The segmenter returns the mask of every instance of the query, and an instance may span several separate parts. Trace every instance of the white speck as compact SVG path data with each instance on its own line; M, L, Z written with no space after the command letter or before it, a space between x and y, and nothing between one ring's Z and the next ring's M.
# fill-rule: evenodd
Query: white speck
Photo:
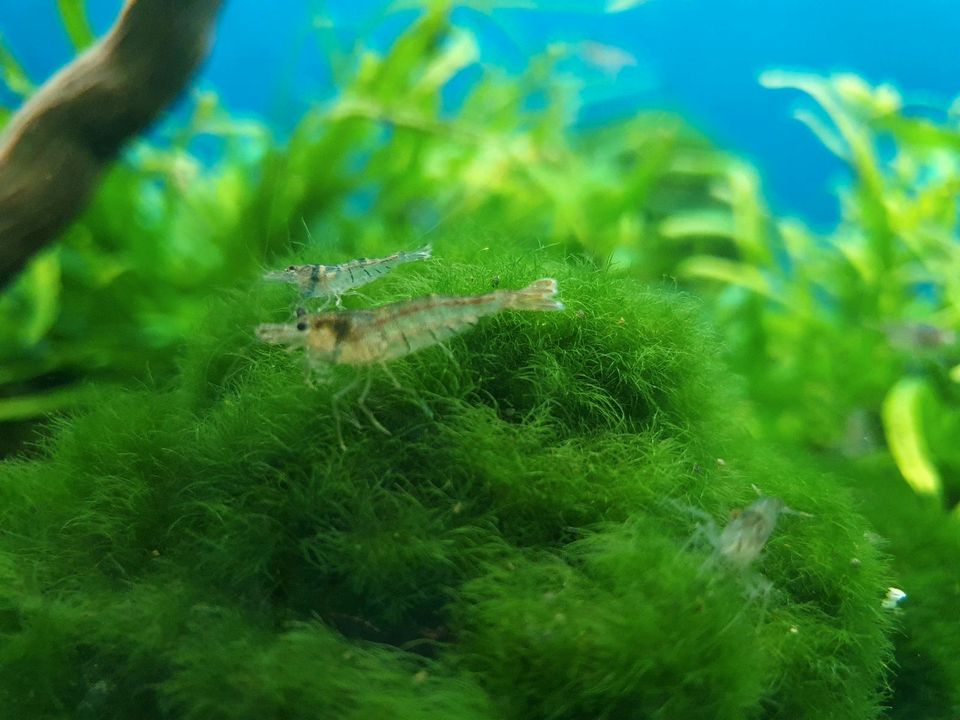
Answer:
M894 587L890 587L885 598L881 604L884 609L895 609L907 598L907 594L901 589Z

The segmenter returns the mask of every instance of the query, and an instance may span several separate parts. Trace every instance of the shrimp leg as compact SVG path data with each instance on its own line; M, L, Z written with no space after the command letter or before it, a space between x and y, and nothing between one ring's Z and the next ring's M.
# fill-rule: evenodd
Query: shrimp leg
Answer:
M371 373L365 372L366 380L363 389L358 397L357 404L358 408L366 415L372 426L381 432L387 435L391 435L390 431L383 426L377 419L370 409L367 407L365 402L371 386L372 378Z

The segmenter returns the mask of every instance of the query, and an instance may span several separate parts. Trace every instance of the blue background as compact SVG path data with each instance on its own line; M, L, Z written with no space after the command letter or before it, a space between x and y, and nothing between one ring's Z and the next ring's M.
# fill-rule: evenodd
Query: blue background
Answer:
M822 228L836 219L838 205L829 190L843 180L843 167L790 113L798 96L790 92L765 90L756 83L759 72L773 67L823 72L855 71L871 82L893 81L904 93L908 103L945 107L960 91L960 2L949 0L648 0L621 14L598 13L602 2L577 2L540 2L537 9L458 10L458 19L478 30L486 59L516 69L552 42L590 40L620 47L638 58L638 66L627 68L595 95L621 98L593 108L595 117L651 107L678 111L722 146L746 156L761 169L766 193L776 211L795 214ZM211 57L197 83L217 89L226 107L235 113L258 115L282 131L292 126L311 100L331 94L331 80L322 58L312 20L325 6L316 0L228 0ZM35 81L41 81L73 54L52 0L0 0L0 32ZM328 10L343 41L355 36L371 37L375 46L389 42L410 18L402 13L382 19L383 2L358 0L348 3L329 3ZM99 33L108 27L122 3L118 0L89 0L91 21ZM11 96L0 94L0 103L13 104Z

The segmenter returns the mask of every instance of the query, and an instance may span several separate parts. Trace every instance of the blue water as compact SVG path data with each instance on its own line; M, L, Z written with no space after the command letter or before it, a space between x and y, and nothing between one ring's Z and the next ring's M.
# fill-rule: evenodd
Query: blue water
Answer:
M590 40L619 47L636 57L639 66L624 68L615 81L600 77L588 95L597 100L584 114L593 120L642 108L667 108L681 113L721 145L748 157L762 172L766 192L775 210L800 216L819 227L829 226L838 216L831 189L844 180L844 168L790 114L798 98L795 93L762 89L757 82L759 72L775 66L826 73L840 70L857 72L871 82L892 81L915 103L944 106L960 92L960 63L956 52L960 35L960 3L948 0L649 0L626 13L608 14L583 9L601 7L602 2L541 2L541 10L499 9L487 15L466 8L457 17L478 30L487 58L516 69L552 42ZM291 127L312 99L331 94L330 80L311 21L323 4L310 0L265 3L260 0L230 0L222 17L214 50L197 83L216 88L231 111L260 116L282 131ZM72 55L53 3L0 0L0 31L33 78L41 80ZM369 23L385 3L365 0L331 4L339 40L373 32L374 43L388 43L404 24L403 15L378 25ZM107 28L120 5L120 0L89 0L91 19L98 32ZM11 104L11 96L0 94L0 103Z

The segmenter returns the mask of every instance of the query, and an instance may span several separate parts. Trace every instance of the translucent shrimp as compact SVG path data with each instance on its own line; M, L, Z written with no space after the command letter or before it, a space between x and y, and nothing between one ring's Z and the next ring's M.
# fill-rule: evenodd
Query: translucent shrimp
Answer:
M520 290L497 290L483 295L446 297L434 295L384 306L367 311L349 311L300 314L296 323L282 324L262 324L257 327L257 335L264 342L286 346L290 350L305 348L309 370L322 377L334 365L365 366L384 363L440 343L465 331L484 317L506 310L529 311L560 311L564 305L555 299L557 284L553 278L540 279ZM370 375L358 397L358 407L378 430L390 434L364 405L370 386ZM337 405L342 396L356 385L356 381L334 394L331 400L339 445L344 448Z
M341 296L347 292L372 282L402 264L423 260L430 258L432 250L430 244L414 251L401 251L382 258L358 258L344 263L332 265L313 264L291 265L283 270L270 272L263 276L265 280L295 284L304 298L322 298L334 300L338 308L341 304Z
M809 518L813 516L808 513L792 509L777 497L762 496L746 507L733 513L730 520L721 530L707 513L691 507L671 503L683 511L697 516L700 520L693 541L705 540L714 551L704 566L708 568L724 565L746 572L758 558L774 530L780 515L796 515Z
M257 337L268 343L286 345L291 348L304 347L311 365L334 364L364 365L389 361L440 343L463 332L484 317L505 310L534 311L555 311L563 309L563 304L555 299L557 284L553 278L540 279L522 290L497 290L483 295L446 297L432 296L392 304L369 310L315 313L302 315L295 324L262 324L257 327Z
M715 552L737 568L746 569L759 555L773 531L780 513L789 511L781 499L770 497L761 497L742 511L723 528L715 542Z

